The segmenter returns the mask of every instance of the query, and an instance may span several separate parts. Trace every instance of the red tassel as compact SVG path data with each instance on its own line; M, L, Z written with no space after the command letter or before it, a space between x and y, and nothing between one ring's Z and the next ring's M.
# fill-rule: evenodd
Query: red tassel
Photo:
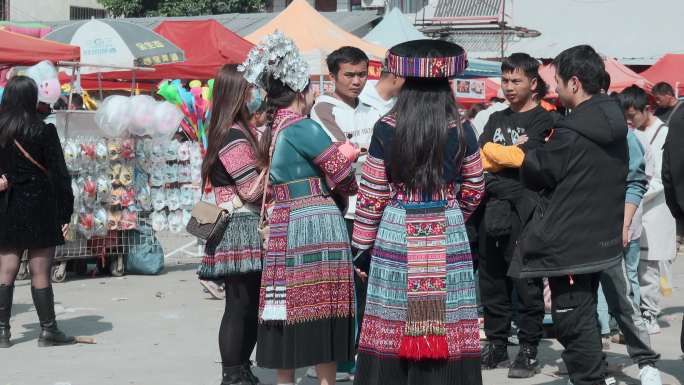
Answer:
M448 359L449 355L447 339L445 335L429 335L427 336L403 336L401 342L399 354L401 358L418 361L428 359L440 360L441 359Z

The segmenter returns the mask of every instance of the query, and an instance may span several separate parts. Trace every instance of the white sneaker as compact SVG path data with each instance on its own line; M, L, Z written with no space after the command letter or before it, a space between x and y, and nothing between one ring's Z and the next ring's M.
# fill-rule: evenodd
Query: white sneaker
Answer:
M640 369L640 380L642 385L662 385L660 373L658 369L652 366L647 365Z
M644 319L647 324L647 329L649 334L652 335L661 333L661 330L656 317L654 316L649 316L651 315L644 317Z

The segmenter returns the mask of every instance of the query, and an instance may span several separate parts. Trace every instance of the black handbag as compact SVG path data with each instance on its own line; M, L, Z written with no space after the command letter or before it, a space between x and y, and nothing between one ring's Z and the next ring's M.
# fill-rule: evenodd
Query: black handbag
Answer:
M212 204L200 200L194 207L191 213L191 218L186 226L186 230L189 234L206 241L208 248L214 248L221 242L230 220L230 212Z
M511 234L512 229L513 211L510 202L506 200L492 199L487 202L484 211L485 228L488 235L495 238L506 236Z

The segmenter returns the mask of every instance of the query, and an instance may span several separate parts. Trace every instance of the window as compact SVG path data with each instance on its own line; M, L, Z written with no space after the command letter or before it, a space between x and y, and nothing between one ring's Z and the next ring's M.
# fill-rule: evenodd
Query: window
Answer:
M10 0L0 0L0 20L10 20L10 3L9 5Z
M70 6L70 20L85 20L93 18L100 19L106 17L106 10L93 8L85 7Z

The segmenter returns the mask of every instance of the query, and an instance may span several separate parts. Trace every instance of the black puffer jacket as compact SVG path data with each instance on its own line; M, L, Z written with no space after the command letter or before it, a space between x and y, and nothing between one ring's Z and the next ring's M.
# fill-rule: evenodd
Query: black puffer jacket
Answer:
M529 188L540 192L540 198L534 213L524 229L515 250L509 275L522 278L559 276L575 274L585 274L604 270L619 262L622 255L622 233L626 180L628 169L627 125L620 107L612 98L604 95L597 95L581 104L569 115L558 122L551 138L544 146L529 151L526 155L521 171L522 182Z

